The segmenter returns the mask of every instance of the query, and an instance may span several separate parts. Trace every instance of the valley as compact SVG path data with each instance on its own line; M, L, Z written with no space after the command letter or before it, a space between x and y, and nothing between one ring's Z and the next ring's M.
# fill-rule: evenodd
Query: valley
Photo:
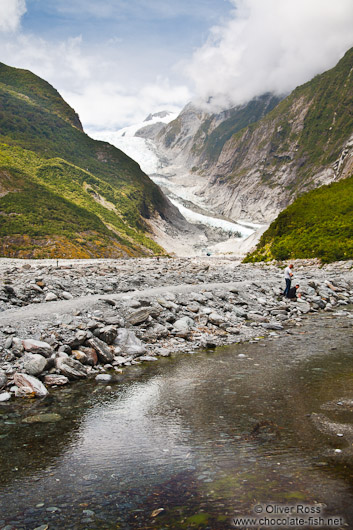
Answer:
M109 142L135 160L154 183L158 185L188 223L188 229L181 232L174 231L172 237L168 237L168 226L161 223L153 225L156 241L170 254L181 256L229 255L240 258L254 246L259 237L267 226L245 220L231 220L210 207L207 201L200 194L204 183L202 178L187 172L186 168L172 165L165 156L160 153L156 144L150 139L143 138L136 136L143 123L116 131L88 131L91 136L97 140ZM175 119L174 114L164 119Z
M352 1L258 0L138 1L0 0L0 176L0 530L228 530L232 528L353 528L353 80Z

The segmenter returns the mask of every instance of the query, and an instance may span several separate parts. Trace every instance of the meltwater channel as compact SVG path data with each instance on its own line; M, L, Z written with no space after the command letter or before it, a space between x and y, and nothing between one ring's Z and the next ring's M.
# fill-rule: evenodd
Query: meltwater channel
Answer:
M52 392L49 399L2 403L0 409L1 474L0 479L0 528L13 529L211 529L234 529L234 518L240 516L254 516L254 506L319 506L325 516L341 518L339 528L353 528L353 319L324 313L306 317L302 326L276 337L214 350L173 356L152 364L130 367L111 388L92 382L79 382ZM337 433L332 425L340 426Z

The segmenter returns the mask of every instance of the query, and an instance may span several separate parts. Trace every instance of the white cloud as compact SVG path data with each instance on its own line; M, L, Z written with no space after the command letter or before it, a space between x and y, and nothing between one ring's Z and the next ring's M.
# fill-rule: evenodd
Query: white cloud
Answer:
M133 66L123 62L125 54L119 55L119 51L100 47L95 50L87 50L81 37L71 38L55 44L31 35L18 34L10 40L0 36L0 46L2 50L2 61L10 65L28 69L52 84L78 113L85 128L92 130L120 128L143 120L149 113L164 110L178 112L191 97L188 87L181 85L172 85L167 77L158 77L150 81L144 79L143 72L138 80Z
M271 91L280 94L288 92L298 85L310 79L315 75L335 65L345 51L353 45L353 0L233 0L235 8L230 19L223 25L213 28L207 42L195 52L191 61L187 64L185 69L195 86L196 93L206 102L211 96L214 104L220 107L244 102L267 91Z
M128 92L121 86L111 81L97 82L92 81L76 92L69 89L62 90L63 97L76 109L87 129L93 130L106 129L111 130L142 121L151 112L166 110L173 112L179 112L184 105L190 98L190 94L187 88L183 86L171 87L168 80L159 79L156 83L142 86L134 92Z
M25 0L0 0L0 32L14 31L18 29L22 15L26 12L26 4Z
M51 41L23 31L17 31L26 8L25 0L0 0L0 36L1 60L9 65L28 69L50 82L79 114L84 126L91 129L120 128L145 118L147 114L166 109L172 111L180 110L192 97L191 80L197 95L205 100L212 96L219 106L240 103L267 91L286 92L335 64L340 57L353 43L353 0L232 0L234 8L229 19L220 26L213 28L205 45L196 50L183 72L187 71L187 81L178 79L174 65L180 55L171 47L144 47L144 39L126 42L120 35L107 34L105 39L88 42L80 36ZM73 9L84 5L95 13L96 9L117 9L117 5L126 5L131 9L139 5L146 5L147 0L128 3L122 0L100 2L76 0L70 4ZM212 1L197 0L195 5L212 8ZM55 0L61 10L68 5L67 1ZM190 4L183 0L178 5L177 12ZM163 0L153 0L152 7L161 6ZM78 23L74 28L83 29ZM155 72L159 70L163 73L159 76ZM103 10L100 16L107 13Z

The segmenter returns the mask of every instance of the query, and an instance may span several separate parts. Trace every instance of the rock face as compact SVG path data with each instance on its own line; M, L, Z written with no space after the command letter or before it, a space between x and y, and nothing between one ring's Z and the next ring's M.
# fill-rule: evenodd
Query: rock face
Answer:
M0 240L0 256L30 258L44 258L50 255L61 258L93 258L149 255L153 252L163 254L163 249L156 246L150 238L149 226L144 219L161 218L173 229L172 223L175 217L183 219L178 210L168 201L159 187L150 180L137 163L120 150L107 143L94 140L84 133L78 116L51 85L31 72L13 68L0 63L0 96L7 99L6 115L1 121L0 140L5 141L10 132L12 148L7 151L6 171L1 170L0 210L3 211L2 199L7 195L17 203L14 211L7 203L7 220L2 226L2 236ZM17 156L24 156L30 151L40 164L49 162L46 153L51 153L50 166L55 158L60 159L62 178L56 180L54 166L44 177L40 172L35 175L28 171L24 180L17 177ZM43 293L48 304L60 299L56 290L50 284L46 287L36 283L31 286L32 294L41 293L38 289L43 287ZM48 209L43 207L48 201L61 219L72 225L70 230L63 230L61 223L54 223ZM26 193L31 203L31 216L13 194ZM45 129L48 133L41 136L42 148L31 152L31 146L38 144L38 134ZM16 215L21 215L25 222L17 224L15 232L11 220ZM89 185L81 178L88 170L94 179ZM41 235L34 236L26 230L27 222L31 223L34 235L39 226ZM126 211L133 212L128 224L120 222ZM61 289L62 299L70 300L72 293L66 289ZM8 124L16 122L17 115L21 116L21 130ZM5 286L7 295L16 298L16 292ZM70 180L70 193L64 182ZM114 206L110 201L115 194ZM75 175L70 168L75 165ZM70 145L70 156L66 151Z
M263 223L271 222L297 195L314 188L349 176L353 169L353 120L350 113L352 97L351 69L353 64L353 49L350 49L336 67L302 86L297 88L274 108L278 101L266 95L243 106L213 116L188 104L177 119L171 122L153 138L162 156L169 161L170 170L166 167L165 174L173 179L173 174L181 175L186 174L212 209L232 219L249 219ZM142 135L147 132L143 130L137 133Z

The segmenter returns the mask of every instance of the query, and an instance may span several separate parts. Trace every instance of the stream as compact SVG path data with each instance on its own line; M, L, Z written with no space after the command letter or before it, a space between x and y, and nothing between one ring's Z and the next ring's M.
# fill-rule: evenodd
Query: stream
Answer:
M327 313L318 313L306 317L301 326L259 341L164 358L157 362L129 367L111 387L93 382L77 382L66 388L52 390L49 397L43 400L18 400L0 404L1 473L0 478L0 529L15 529L188 529L194 528L214 530L234 528L234 517L254 515L254 507L260 505L263 512L269 515L276 505L294 510L299 506L315 508L322 517L337 518L334 528L353 528L353 408L339 407L347 400L353 400L353 319ZM319 428L312 416L313 412L329 422L342 425L342 431L333 433ZM306 524L305 528L317 528L322 526Z

